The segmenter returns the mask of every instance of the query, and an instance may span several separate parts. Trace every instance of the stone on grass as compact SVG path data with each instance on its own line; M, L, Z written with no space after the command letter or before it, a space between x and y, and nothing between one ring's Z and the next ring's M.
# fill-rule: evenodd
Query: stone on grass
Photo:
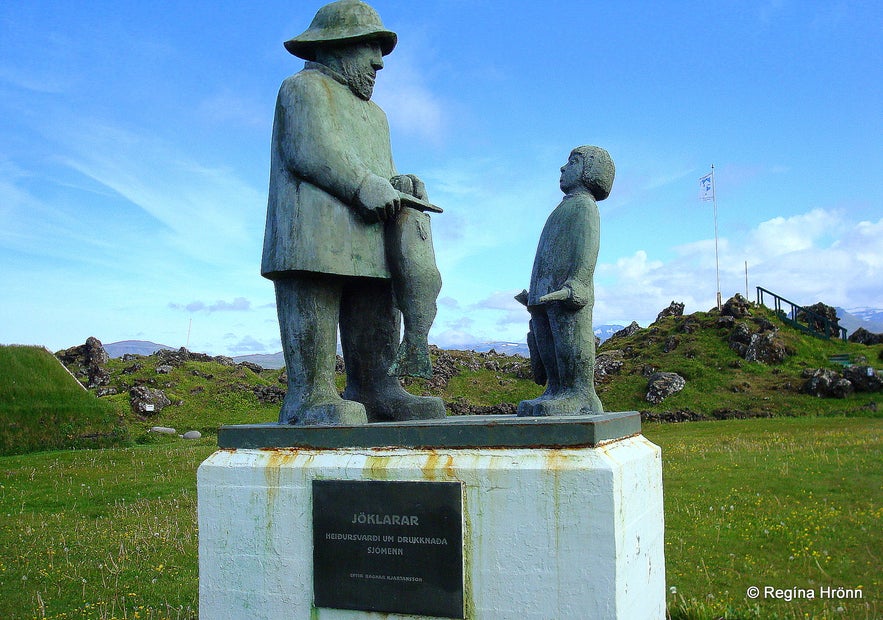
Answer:
M838 373L832 370L819 368L814 370L807 369L803 371L802 376L806 380L800 390L803 393L813 395L817 397L830 397L843 398L851 394L854 390L852 383L845 379Z
M655 372L648 378L647 393L645 397L647 401L653 404L659 404L667 397L682 390L685 386L686 380L676 373L668 372Z
M883 390L883 379L874 367L863 365L861 366L853 366L845 368L842 372L844 378L848 380L858 392L874 392Z
M162 390L141 386L137 386L130 389L130 402L133 412L141 416L149 417L158 414L164 407L169 406L171 402Z
M788 356L783 342L778 336L777 330L760 333L752 334L750 341L744 353L744 358L748 361L754 361L766 364L770 364L781 363Z
M623 352L620 350L613 350L600 353L596 356L594 372L595 382L602 382L606 377L620 372L623 366Z
M154 426L147 431L151 433L163 434L176 435L176 429L170 427Z

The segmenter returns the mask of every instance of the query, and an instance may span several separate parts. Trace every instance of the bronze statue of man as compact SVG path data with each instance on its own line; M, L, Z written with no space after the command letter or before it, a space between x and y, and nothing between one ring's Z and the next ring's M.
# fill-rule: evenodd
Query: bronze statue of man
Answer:
M285 43L286 50L306 61L304 69L283 81L277 100L272 141L270 184L261 274L274 282L282 342L288 375L288 391L280 413L280 424L357 424L373 421L438 418L446 415L442 399L412 396L402 388L396 374L426 374L429 353L421 343L435 315L435 299L441 284L435 264L428 215L404 204L429 206L423 181L413 175L398 175L392 159L388 124L385 114L371 99L377 71L398 40L395 33L385 29L376 11L359 0L339 0L320 8L307 31ZM348 382L342 398L336 390L334 375L338 323ZM419 372L406 371L415 349L426 358ZM402 306L406 307L406 337L398 356ZM408 327L423 333L410 339Z

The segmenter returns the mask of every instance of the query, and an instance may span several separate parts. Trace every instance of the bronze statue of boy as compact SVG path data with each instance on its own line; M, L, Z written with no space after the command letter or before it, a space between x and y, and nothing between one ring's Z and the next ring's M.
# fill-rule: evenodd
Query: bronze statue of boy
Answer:
M595 341L592 325L592 313L594 301L593 276L599 250L600 232L600 218L597 202L609 197L616 170L608 152L597 146L579 146L572 151L566 164L561 168L560 187L566 196L548 218L540 237L532 272L530 287L515 298L527 306L531 316L528 338L535 378L539 384L546 383L546 389L540 397L518 403L518 416L547 416L601 414L603 409L594 387Z

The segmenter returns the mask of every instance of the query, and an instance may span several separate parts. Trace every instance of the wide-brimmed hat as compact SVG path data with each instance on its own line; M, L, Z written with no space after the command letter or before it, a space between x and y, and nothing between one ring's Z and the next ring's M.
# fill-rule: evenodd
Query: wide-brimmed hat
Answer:
M292 54L306 60L315 60L315 49L320 46L335 43L354 43L366 40L377 40L380 44L382 54L387 55L393 50L397 42L397 34L385 29L377 12L370 6L359 0L338 0L319 8L307 31L283 43L286 49Z

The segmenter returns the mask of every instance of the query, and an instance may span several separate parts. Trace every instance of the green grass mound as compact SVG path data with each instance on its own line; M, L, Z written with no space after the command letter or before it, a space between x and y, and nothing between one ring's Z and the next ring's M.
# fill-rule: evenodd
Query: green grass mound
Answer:
M128 441L128 433L115 408L111 404L100 400L85 390L64 368L50 352L41 347L21 346L0 346L0 455L20 454L43 450L118 446Z
M828 340L812 336L787 326L772 310L750 303L750 316L726 322L716 310L688 315L664 317L628 336L609 339L598 350L599 359L605 354L622 362L621 366L595 384L598 393L607 411L640 410L649 419L672 421L806 415L840 415L874 417L879 415L880 392L854 392L843 398L819 398L801 391L805 382L804 371L817 369L844 370L831 357L846 356L858 365L874 365L883 351L883 345L868 346L834 339ZM784 359L776 361L748 361L737 352L732 344L734 330L740 323L745 325L750 333L757 333L765 323L785 352ZM657 404L647 402L648 377L657 371L677 373L686 380L686 387Z

